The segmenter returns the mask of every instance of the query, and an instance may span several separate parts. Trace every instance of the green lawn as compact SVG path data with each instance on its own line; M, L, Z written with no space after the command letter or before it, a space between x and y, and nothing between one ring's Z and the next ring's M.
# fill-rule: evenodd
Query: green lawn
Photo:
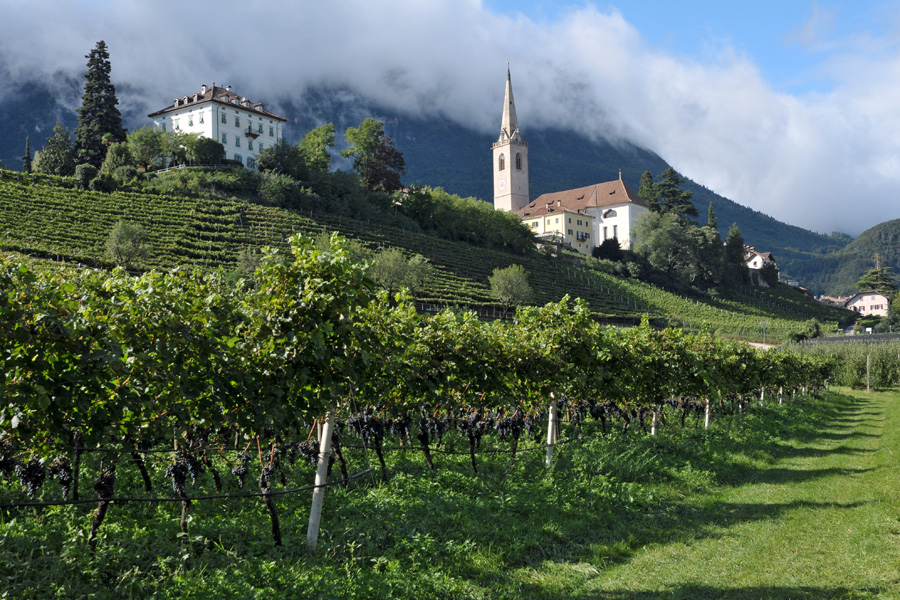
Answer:
M562 431L574 441L557 448L552 468L543 467L543 452L479 455L478 474L472 472L466 456L435 453L436 471L428 471L417 452L388 454L389 481L328 491L319 554L310 558L304 549L308 494L278 497L285 547L272 547L265 510L257 500L194 503L188 535L179 534L180 505L113 505L102 528L97 553L91 557L86 542L91 506L0 511L0 598L536 598L607 598L615 600L662 598L900 598L900 509L895 455L900 455L900 394L841 392L816 399L747 409L743 415L720 416L709 431L696 428L693 416L681 430L678 415L671 414L658 437L645 436L636 428L602 438L596 424L588 423L581 442L574 431ZM123 466L119 472L120 491L140 494L136 475ZM347 450L353 471L378 461L359 450ZM0 484L0 502L21 497L14 484ZM447 435L442 450L466 450L464 438ZM310 481L312 473L299 467L288 476L291 484ZM171 494L157 464L155 494ZM188 493L211 493L207 474ZM484 449L507 447L493 436L484 438ZM47 483L46 495L56 495L58 486Z

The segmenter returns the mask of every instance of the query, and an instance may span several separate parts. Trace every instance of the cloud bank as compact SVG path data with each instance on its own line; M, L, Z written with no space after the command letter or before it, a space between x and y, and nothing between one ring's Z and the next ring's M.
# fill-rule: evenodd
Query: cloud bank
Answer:
M725 45L711 61L700 62L652 48L620 12L585 4L551 23L493 13L476 0L385 1L355 0L238 3L117 0L0 0L0 96L14 92L17 83L37 79L50 83L83 72L87 52L102 38L112 53L113 76L124 109L146 114L207 83L231 84L273 107L318 86L345 88L390 108L421 116L444 116L493 136L498 128L506 61L511 63L519 120L526 140L529 128L557 126L593 137L628 141L654 151L687 176L736 201L790 223L823 232L838 230L856 234L878 222L899 217L897 196L900 191L900 115L895 98L900 90L900 53L893 40L852 39L822 67L837 84L830 93L794 96L776 92L749 58ZM818 15L791 39L796 43L809 43L821 33L827 15ZM70 88L59 87L77 105Z

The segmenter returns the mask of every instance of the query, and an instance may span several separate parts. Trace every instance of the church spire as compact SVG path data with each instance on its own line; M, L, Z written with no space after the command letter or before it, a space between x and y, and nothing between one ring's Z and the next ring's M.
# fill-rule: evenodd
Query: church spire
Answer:
M498 141L502 142L508 140L522 140L519 133L511 82L510 70L508 65L506 86L501 128L500 136Z

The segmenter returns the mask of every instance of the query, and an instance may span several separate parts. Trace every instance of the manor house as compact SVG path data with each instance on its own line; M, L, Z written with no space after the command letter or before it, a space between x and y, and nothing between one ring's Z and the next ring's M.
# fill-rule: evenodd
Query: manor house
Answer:
M255 103L232 92L231 86L219 87L214 84L209 87L202 85L200 91L175 99L171 105L148 115L154 122L155 126L165 131L181 131L185 133L197 133L204 137L219 140L226 149L226 158L238 161L249 169L256 169L259 152L281 140L283 126L288 120L265 109L263 103Z

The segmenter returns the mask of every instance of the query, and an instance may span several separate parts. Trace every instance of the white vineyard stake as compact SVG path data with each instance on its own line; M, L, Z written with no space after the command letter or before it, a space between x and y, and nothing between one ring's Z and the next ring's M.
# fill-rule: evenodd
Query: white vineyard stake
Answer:
M553 446L555 444L557 437L557 408L555 400L550 403L549 411L548 426L547 441L546 458L545 462L546 466L550 466L552 458Z
M329 460L331 453L331 444L335 415L335 409L328 409L321 434L319 455L314 490L307 537L307 547L309 552L315 552L320 525L322 508L324 500L325 490L324 486L327 481L327 473Z

